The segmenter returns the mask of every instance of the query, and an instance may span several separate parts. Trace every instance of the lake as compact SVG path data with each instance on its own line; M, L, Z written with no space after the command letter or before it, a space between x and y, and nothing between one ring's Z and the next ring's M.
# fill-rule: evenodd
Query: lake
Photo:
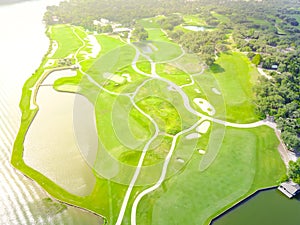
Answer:
M219 219L212 223L212 225L265 225L300 225L300 199L295 198L293 199L289 199L276 189L270 189L272 190L263 191L259 193L252 198L230 211Z
M19 104L23 84L39 65L43 56L48 49L49 41L45 35L45 29L42 21L42 17L47 5L58 3L58 0L37 0L0 6L0 25L1 29L0 42L0 47L1 51L0 58L1 69L0 78L0 176L0 224L15 225L30 225L35 224L46 225L50 224L83 225L92 225L101 223L99 218L91 214L73 207L69 207L59 214L43 201L49 196L34 182L33 182L11 167L10 160L12 148L20 123L21 113L20 115Z

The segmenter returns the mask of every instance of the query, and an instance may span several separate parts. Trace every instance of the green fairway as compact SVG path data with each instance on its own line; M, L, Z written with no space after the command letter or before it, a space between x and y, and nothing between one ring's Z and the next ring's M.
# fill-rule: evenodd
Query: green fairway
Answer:
M217 82L215 88L219 88L226 108L226 120L229 121L239 123L250 123L258 120L258 116L254 113L255 106L253 102L254 96L252 88L254 84L253 82L256 78L258 73L246 57L239 53L234 53L230 54L223 54L217 59L215 64L211 68L204 76L200 76L195 79L201 87L206 88L206 95L217 97L211 94L212 84L205 82L210 79L213 82ZM217 109L217 113L216 117L223 119L224 114L222 108L220 113ZM218 107L217 103L212 105Z
M185 224L187 220L191 224L208 224L210 219L218 213L229 207L236 201L250 194L259 188L267 187L276 184L276 182L284 172L285 168L276 150L278 142L272 129L265 127L259 128L242 130L231 128L227 128L220 152L209 168L203 172L199 172L199 164L202 158L198 153L194 154L190 162L181 174L165 182L160 189L144 198L140 203L138 210L139 223L150 224ZM149 204L154 204L153 210L149 213ZM165 208L168 208L168 213L163 213Z
M58 43L58 48L57 50L53 56L53 58L64 58L75 52L81 45L82 44L80 40L76 37L72 30L72 26L62 25L57 25L52 27L52 31L50 35L50 38L57 41Z
M185 25L196 26L207 26L206 22L202 19L198 16L200 15L183 15L184 23Z

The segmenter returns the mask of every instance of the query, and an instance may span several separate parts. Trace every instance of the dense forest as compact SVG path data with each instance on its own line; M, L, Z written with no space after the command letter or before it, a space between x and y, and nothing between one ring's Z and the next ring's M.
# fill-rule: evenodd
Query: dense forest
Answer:
M147 38L147 34L142 27L137 27L135 23L138 19L160 15L164 15L163 19L157 21L163 29L167 32L168 36L181 45L188 51L196 53L205 61L208 66L214 63L214 56L220 52L235 50L244 52L255 65L269 71L271 79L262 78L255 88L257 97L255 102L257 106L257 112L262 118L273 115L282 134L282 138L290 150L300 151L300 96L300 80L299 76L300 70L300 1L294 0L233 1L229 0L120 0L71 0L69 1L61 2L59 6L51 6L47 8L44 18L47 24L60 23L69 23L82 26L90 30L96 29L92 21L104 18L131 27L136 27L136 33L141 41ZM184 22L181 16L184 14L193 14L204 20L207 26L215 28L213 31L185 33L175 27ZM104 28L110 31L111 27Z

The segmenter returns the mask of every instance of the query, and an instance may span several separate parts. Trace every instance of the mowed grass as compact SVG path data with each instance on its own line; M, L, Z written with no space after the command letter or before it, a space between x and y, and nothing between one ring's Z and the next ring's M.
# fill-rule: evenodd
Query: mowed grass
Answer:
M201 18L200 19L199 15L183 15L184 25L197 26L205 26L207 25L205 21Z
M227 16L214 12L210 12L212 13L210 14L221 22L227 23L231 21L230 20Z
M223 143L215 160L205 171L201 172L198 168L202 158L198 153L194 154L190 162L182 173L164 182L161 187L141 200L138 209L138 224L165 224L163 225L186 224L196 225L201 224L208 224L211 219L231 206L236 202L247 196L259 188L267 187L272 185L276 185L277 180L285 173L285 167L277 151L277 147L279 143L272 129L267 127L262 127L251 129L239 129L227 127Z
M185 72L174 66L173 65L164 63L164 64L156 64L157 72L160 76L169 80L179 86L182 85L188 84L192 81L191 80L188 74L185 73Z
M53 54L53 58L64 58L75 52L80 46L81 48L82 43L76 36L73 32L71 26L67 25L57 25L52 27L52 31L50 35L50 38L56 40L58 43L58 48L54 55Z
M162 62L172 60L175 58L179 57L182 53L180 46L172 42L161 29L156 28L152 28L150 29L146 29L148 33L149 37L148 40L151 40L151 42L157 49L158 50L154 50L152 54L150 54L151 59L155 61L156 62Z
M254 94L252 89L258 73L255 68L251 65L250 61L243 55L239 53L232 53L230 54L223 54L217 59L215 63L210 69L203 77L200 76L195 78L201 87L205 88L207 85L207 83L202 81L204 78L210 80L215 80L216 85L219 85L216 88L221 92L222 96L225 106L226 114L226 118L224 118L224 113L222 109L221 112L217 112L216 117L227 121L239 123L248 123L253 122L258 120L258 117L255 113L255 106L253 102ZM208 96L213 95L213 94L208 94Z
M107 79L103 74L106 73L114 73L122 68L123 68L130 65L134 58L135 54L135 49L131 46L129 45L125 45L119 48L116 48L99 57L91 66L87 71L87 73L95 79L99 84L103 84Z
M138 24L145 28L160 28L160 25L156 22L157 18L145 18L147 19L142 19L137 21Z

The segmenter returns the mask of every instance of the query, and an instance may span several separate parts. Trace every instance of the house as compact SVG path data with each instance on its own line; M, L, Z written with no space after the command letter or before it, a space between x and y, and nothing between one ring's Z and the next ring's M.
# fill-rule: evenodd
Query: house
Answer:
M116 33L129 32L132 30L128 28L116 28L112 30L114 31L112 32Z
M279 187L278 186L278 190L282 192L284 194L289 198L293 198L295 196L299 193L300 193L300 185L297 184L291 181L289 181L287 182L281 183Z

